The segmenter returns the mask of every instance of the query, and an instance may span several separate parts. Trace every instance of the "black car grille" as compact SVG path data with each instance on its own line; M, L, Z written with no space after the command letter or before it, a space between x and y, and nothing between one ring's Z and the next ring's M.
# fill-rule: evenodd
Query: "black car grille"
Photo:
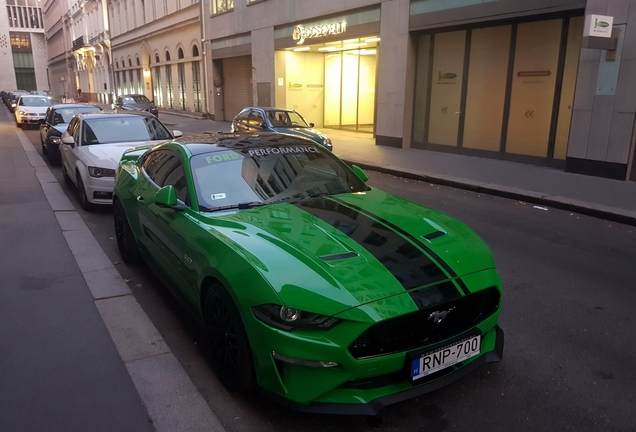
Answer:
M371 357L409 350L432 344L444 340L467 330L493 314L498 308L500 297L498 289L493 287L405 315L377 323L368 329L351 344L348 349L352 356L358 359ZM433 312L450 311L446 317L436 324L431 316Z

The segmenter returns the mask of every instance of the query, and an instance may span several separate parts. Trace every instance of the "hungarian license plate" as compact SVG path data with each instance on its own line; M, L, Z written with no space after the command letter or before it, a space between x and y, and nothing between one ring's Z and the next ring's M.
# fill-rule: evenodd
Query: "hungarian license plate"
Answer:
M412 360L411 367L411 379L414 381L446 368L480 354L480 347L481 335L476 335L465 339L423 354L418 358Z

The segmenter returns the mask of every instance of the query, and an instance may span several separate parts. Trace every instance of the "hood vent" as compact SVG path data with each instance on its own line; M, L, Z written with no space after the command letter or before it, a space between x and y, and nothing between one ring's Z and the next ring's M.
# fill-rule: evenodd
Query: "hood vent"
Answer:
M446 234L445 232L441 231L435 231L433 232L423 236L422 237L427 240L433 240Z
M332 261L345 259L358 257L358 254L353 252L347 252L345 253L335 254L331 255L321 256L320 259L324 261Z

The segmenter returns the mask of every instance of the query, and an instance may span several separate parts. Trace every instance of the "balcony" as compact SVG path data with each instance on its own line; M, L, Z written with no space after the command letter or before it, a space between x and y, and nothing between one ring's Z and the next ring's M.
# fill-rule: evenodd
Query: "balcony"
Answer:
M72 46L72 50L75 51L76 51L86 46L84 39L84 36L81 36L74 40L73 41Z

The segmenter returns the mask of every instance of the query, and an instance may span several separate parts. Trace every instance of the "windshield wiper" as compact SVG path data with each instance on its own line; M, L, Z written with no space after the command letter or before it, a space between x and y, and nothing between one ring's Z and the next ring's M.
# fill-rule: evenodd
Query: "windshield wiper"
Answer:
M225 210L237 209L241 210L261 206L269 204L267 203L256 201L253 202L247 202L230 205L211 208L203 206L199 206L201 211L208 212L213 212Z

